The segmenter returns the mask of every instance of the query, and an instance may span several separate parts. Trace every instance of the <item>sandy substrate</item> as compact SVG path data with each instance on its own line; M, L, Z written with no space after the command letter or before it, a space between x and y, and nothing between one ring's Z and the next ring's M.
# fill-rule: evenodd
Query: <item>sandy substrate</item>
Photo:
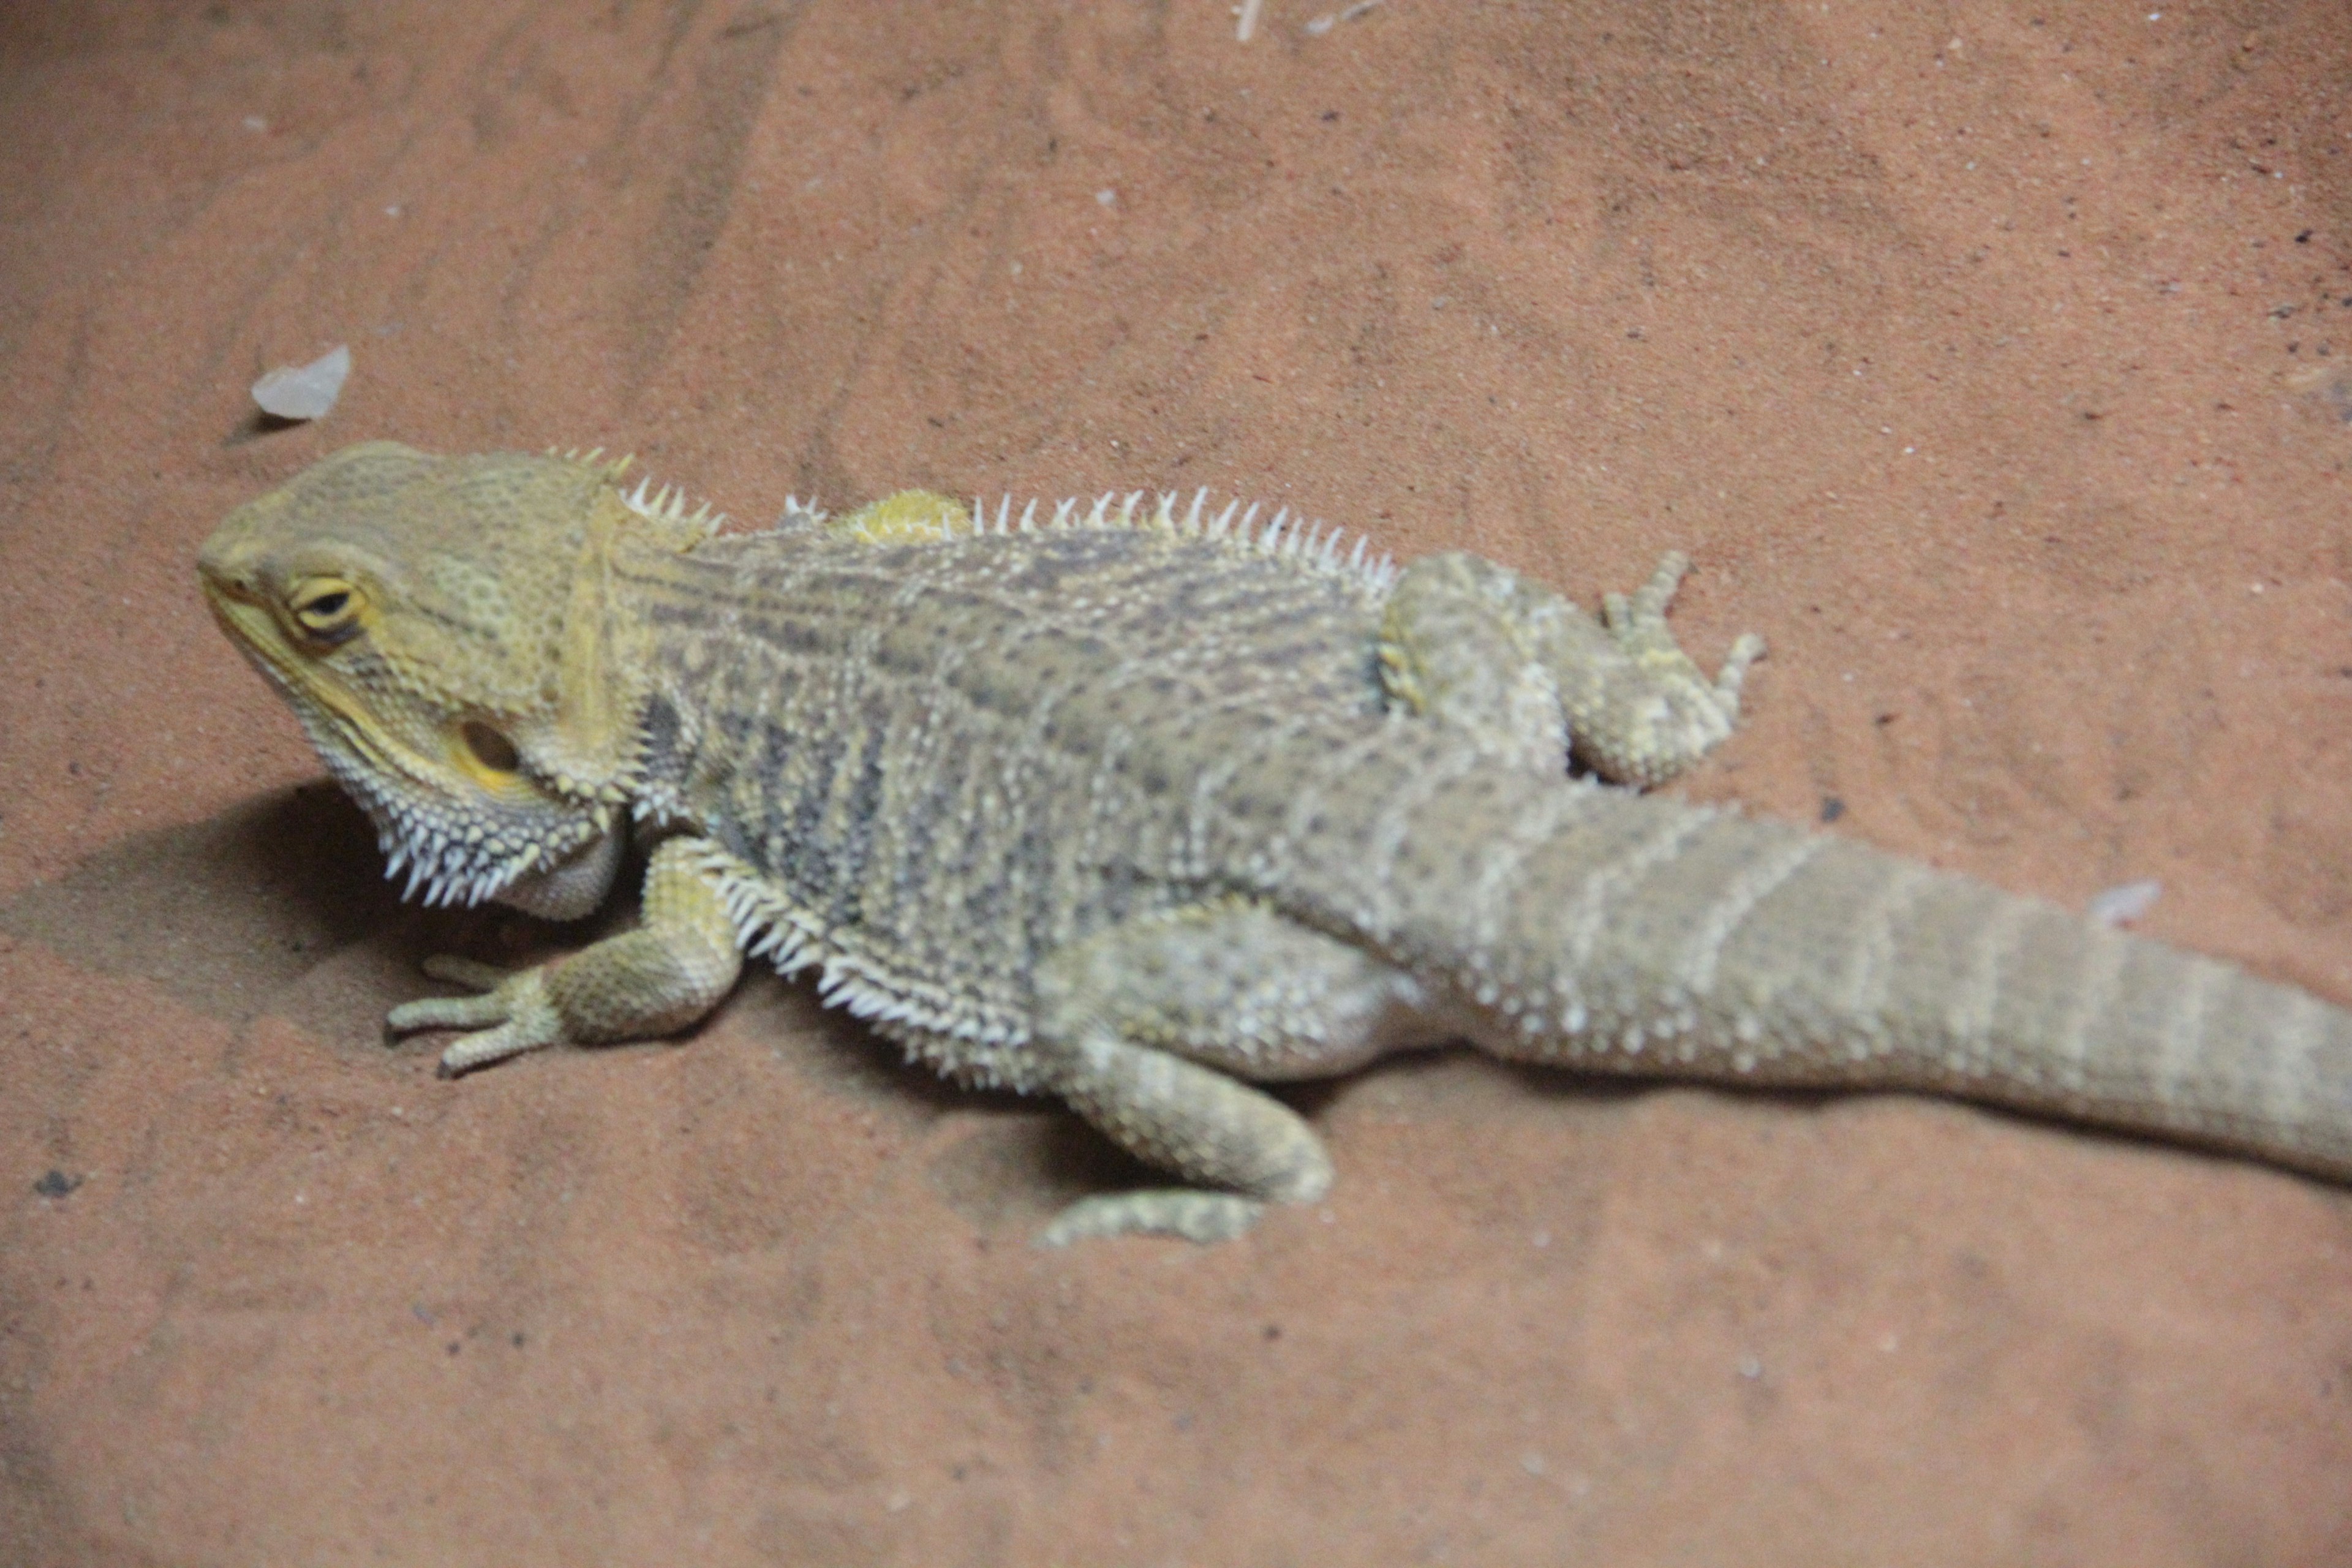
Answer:
M291 721L206 622L189 563L221 513L338 445L383 435L440 449L608 445L756 523L794 491L845 502L909 484L994 494L1202 485L1302 506L1408 552L1468 545L1589 596L1690 551L1678 628L1705 658L1748 627L1770 638L1744 732L1686 785L2070 903L2143 877L2164 885L2143 930L2352 1002L2352 15L2337 5L1462 4L1399 0L1311 32L1334 0L1272 0L1245 46L1223 4L62 5L0 16L0 1559L12 1563L2352 1563L2352 1195L2261 1168L1905 1098L1783 1099L1587 1084L1443 1055L1300 1094L1341 1171L1334 1198L1229 1246L1026 1244L1058 1202L1130 1173L1050 1109L950 1092L785 984L759 978L688 1043L541 1056L450 1085L376 1026L433 948L513 956L566 940L514 917L404 912ZM324 422L264 428L245 388L348 342L356 369Z

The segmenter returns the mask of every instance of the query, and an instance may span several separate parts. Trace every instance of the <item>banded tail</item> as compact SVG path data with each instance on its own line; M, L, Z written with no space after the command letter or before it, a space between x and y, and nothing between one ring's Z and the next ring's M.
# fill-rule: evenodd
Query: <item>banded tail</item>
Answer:
M1337 787L1354 805L1318 817L1375 825L1345 845L1316 826L1294 838L1279 896L1427 978L1449 982L1473 1016L1472 1037L1504 1057L1604 1070L1775 1085L1928 1090L2218 1147L2339 1180L2352 1180L2352 1014L2296 989L1843 839L1659 797L1556 780L1415 745L1384 756Z

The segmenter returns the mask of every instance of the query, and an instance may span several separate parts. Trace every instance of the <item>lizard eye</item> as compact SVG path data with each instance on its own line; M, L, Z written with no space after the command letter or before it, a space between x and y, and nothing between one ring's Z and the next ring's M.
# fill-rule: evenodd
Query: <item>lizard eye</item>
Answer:
M499 773L511 773L520 770L520 755L512 742L497 729L478 720L466 721L460 729L460 736L475 761L485 769Z
M289 609L295 620L311 637L329 646L338 645L358 632L363 599L360 591L348 581L332 577L310 578L298 584L289 599Z

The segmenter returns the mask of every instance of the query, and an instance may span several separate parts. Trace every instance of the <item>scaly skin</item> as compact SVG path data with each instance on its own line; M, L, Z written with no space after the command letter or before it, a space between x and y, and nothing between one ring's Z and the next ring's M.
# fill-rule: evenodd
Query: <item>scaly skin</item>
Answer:
M635 1039L682 1029L724 997L745 953L823 974L820 990L957 1080L1054 1094L1179 1185L1082 1200L1047 1239L1133 1231L1231 1237L1271 1203L1317 1200L1332 1173L1312 1129L1254 1083L1341 1073L1391 1049L1461 1037L1509 1058L1720 1081L1927 1089L2212 1145L2341 1180L2352 1176L2352 1016L2299 992L1835 838L1570 777L1570 755L1613 785L1664 783L1730 732L1753 637L1708 681L1676 647L1664 622L1680 558L1596 622L1549 592L1467 554L1394 567L1340 556L1325 534L1127 502L1016 520L908 491L834 522L797 510L772 532L727 535L591 458L434 458L383 442L342 451L226 519L202 552L203 583L220 623L292 704L329 765L373 817L394 868L453 902L493 898L554 919L584 914L608 892L626 834L655 844L640 927L521 975L444 958L432 973L482 994L395 1008L393 1027L466 1029L441 1059L450 1074L544 1046Z

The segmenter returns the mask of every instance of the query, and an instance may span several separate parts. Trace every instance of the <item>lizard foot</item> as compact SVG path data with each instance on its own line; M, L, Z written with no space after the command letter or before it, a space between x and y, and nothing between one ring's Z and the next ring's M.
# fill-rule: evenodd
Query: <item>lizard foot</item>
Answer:
M1714 681L1710 684L1676 642L1666 619L1666 609L1691 563L1680 551L1664 553L1651 578L1631 596L1614 593L1603 595L1602 619L1606 629L1620 647L1664 677L1711 701L1727 731L1739 713L1740 695L1747 670L1766 651L1762 637L1751 632L1737 637Z
M393 1008L386 1017L387 1027L396 1035L431 1028L454 1028L469 1031L446 1049L439 1061L438 1076L450 1079L468 1070L559 1042L565 1035L556 1009L547 994L543 967L514 973L460 957L437 955L427 959L423 966L428 977L474 988L479 995L423 999Z
M1533 764L1556 772L1573 759L1609 782L1647 789L1684 773L1734 730L1748 668L1765 652L1761 637L1741 636L1712 679L1681 650L1666 620L1667 607L1690 563L1679 552L1666 554L1646 584L1631 595L1607 594L1599 623L1557 595L1487 561L1457 552L1423 558L1405 569L1384 611L1381 651L1382 679L1389 695L1405 709L1466 728L1498 755L1521 755Z
M1250 1229L1268 1206L1263 1200L1231 1194L1171 1187L1090 1196L1067 1205L1037 1237L1040 1246L1063 1247L1082 1239L1129 1235L1168 1235L1203 1244L1232 1240Z

